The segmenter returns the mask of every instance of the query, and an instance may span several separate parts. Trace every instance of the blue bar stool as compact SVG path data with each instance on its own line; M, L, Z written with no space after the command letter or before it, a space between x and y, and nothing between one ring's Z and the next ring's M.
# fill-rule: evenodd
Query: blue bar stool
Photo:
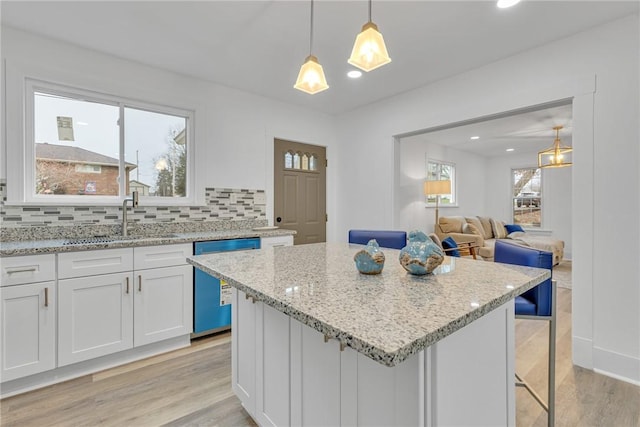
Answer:
M383 247L397 249L401 249L405 247L407 243L407 233L403 231L373 230L349 230L349 243L360 244L366 245L371 239L375 239L380 247Z
M549 321L548 383L548 403L544 402L540 396L516 373L516 386L525 387L534 398L548 413L548 427L554 426L555 418L555 364L556 342L556 284L550 278L519 296L515 300L515 317L522 319ZM501 240L496 240L495 244L494 261L502 263L542 268L552 270L553 262L553 253L514 244Z

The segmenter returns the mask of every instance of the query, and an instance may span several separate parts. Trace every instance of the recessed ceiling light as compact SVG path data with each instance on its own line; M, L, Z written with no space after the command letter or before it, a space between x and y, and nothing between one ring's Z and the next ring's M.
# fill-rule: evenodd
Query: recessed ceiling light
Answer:
M480 138L479 136L473 136L469 138L472 140L476 140Z
M519 0L498 0L497 5L497 7L502 8L507 8L515 5L521 1Z
M348 78L349 77L354 79L362 76L362 72L358 70L352 70L347 73Z
M516 149L512 148L507 148L506 151L508 152L512 152Z

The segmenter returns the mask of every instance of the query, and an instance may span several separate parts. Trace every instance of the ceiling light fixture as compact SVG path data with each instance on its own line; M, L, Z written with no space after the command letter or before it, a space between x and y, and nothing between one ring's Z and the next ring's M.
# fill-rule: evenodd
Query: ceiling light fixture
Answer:
M556 138L553 145L549 148L538 153L538 166L541 168L550 168L570 166L572 165L569 153L572 153L572 147L562 146L559 136L559 132L564 126L556 126L553 128L556 132Z
M362 31L358 34L350 57L348 63L361 69L366 72L368 72L388 63L391 61L386 48L382 34L378 31L378 27L371 21L371 0L369 0L369 19L367 23L362 26Z
M347 73L347 76L353 79L359 78L362 76L362 72L358 70L352 70Z
M481 137L477 136L471 136L470 139L473 140L477 140Z
M508 152L512 152L516 150L513 148L508 148L504 151Z
M520 0L498 0L497 3L497 7L502 8L508 8L513 6L520 2Z
M311 0L310 29L310 43L309 54L301 68L294 88L312 95L325 90L329 88L321 65L320 65L316 56L312 55L313 35L313 13L314 11L313 0Z

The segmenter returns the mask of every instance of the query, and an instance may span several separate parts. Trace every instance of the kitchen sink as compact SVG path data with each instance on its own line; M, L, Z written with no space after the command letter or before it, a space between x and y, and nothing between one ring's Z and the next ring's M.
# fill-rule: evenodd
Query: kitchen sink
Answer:
M132 236L95 236L91 237L77 238L68 239L63 242L63 245L77 245L92 244L109 243L119 241L131 240L137 238Z

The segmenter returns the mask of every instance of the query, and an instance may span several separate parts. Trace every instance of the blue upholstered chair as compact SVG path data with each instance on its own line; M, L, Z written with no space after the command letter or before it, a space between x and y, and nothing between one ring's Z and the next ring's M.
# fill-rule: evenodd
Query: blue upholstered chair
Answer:
M405 247L407 243L407 235L405 231L372 230L350 230L348 239L349 243L360 244L366 245L371 239L375 239L380 247L383 247L397 249L401 249Z
M519 296L515 300L515 314L517 318L549 321L548 381L548 405L540 397L516 372L516 385L525 387L538 402L548 412L548 425L553 427L555 415L555 354L556 332L556 286L554 281L550 278ZM553 262L553 253L518 245L501 240L496 240L495 244L494 261L496 262L542 268L552 270Z

